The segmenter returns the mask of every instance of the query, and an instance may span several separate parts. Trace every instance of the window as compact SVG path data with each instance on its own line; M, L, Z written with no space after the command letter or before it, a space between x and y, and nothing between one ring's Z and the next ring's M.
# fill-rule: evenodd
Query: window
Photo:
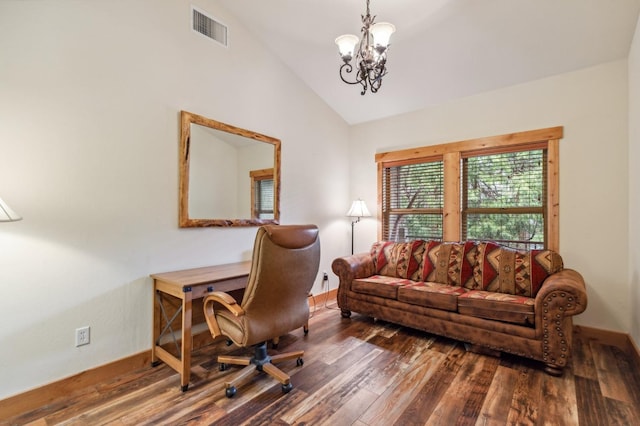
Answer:
M544 249L544 229L546 198L546 182L544 178L546 149L531 150L472 156L463 159L461 180L462 190L462 240L490 240L520 249Z
M558 251L558 143L562 135L562 127L551 128L433 146L377 154L379 195L381 219L380 239L398 241L417 239L450 241L471 240L490 240L518 249L548 248Z
M265 169L261 170L250 171L251 190L252 219L274 219L274 186L273 169Z
M444 177L442 160L385 167L383 177L383 209L385 219L383 223L385 239L399 241L418 239L431 240L442 240L443 194L443 183Z

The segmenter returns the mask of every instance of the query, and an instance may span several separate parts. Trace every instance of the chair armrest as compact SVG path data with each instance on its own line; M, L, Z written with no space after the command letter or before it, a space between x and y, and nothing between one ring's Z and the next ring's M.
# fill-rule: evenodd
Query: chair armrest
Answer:
M241 316L245 314L244 310L239 306L234 298L225 292L212 292L204 298L203 304L205 319L208 325L210 331L214 339L222 334L216 319L214 305L218 303L231 312L236 317Z
M236 317L244 315L244 310L238 305L236 300L231 296L227 293L223 292L212 292L204 299L205 309L207 305L211 306L211 309L213 309L213 303L217 302L224 306L228 310Z

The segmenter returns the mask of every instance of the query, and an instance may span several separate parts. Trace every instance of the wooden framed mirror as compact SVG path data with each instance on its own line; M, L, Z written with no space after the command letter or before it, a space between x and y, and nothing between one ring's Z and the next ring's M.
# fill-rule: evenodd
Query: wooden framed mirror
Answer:
M215 227L258 226L271 223L279 223L280 153L280 140L275 138L237 127L185 111L181 111L179 206L179 227Z

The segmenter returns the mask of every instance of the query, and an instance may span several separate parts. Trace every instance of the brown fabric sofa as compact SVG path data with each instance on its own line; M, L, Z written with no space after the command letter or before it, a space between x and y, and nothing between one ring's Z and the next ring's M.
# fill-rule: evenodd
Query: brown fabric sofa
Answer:
M464 242L414 241L402 243L381 241L373 244L371 251L335 259L332 264L332 270L339 278L337 301L344 317L350 317L352 311L387 321L449 337L493 351L507 352L543 362L547 373L560 376L571 354L572 316L584 311L587 305L587 297L583 278L578 272L564 268L562 259L559 254L549 250L516 251L490 242Z

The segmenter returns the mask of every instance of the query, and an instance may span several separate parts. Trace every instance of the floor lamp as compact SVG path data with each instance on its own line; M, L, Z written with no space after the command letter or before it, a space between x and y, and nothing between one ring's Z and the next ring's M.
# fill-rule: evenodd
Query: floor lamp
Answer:
M360 199L356 199L352 204L346 216L357 218L351 224L352 230L351 237L351 254L354 254L354 227L357 222L359 222L361 217L367 217L371 216L371 215L364 201Z
M18 221L23 218L17 214L0 198L0 222L9 222Z

